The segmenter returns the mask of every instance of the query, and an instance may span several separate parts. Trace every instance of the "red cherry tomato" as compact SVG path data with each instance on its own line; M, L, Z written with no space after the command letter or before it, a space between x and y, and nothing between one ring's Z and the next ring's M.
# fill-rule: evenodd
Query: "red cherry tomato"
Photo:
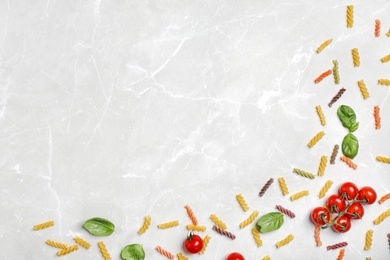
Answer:
M232 252L234 253L229 254L227 258L225 259L228 260L245 260L244 256L237 252Z
M344 233L350 230L351 226L351 222L349 218L346 215L342 215L336 222L332 227L336 232L340 233Z
M191 253L192 254L196 254L200 252L203 248L204 244L203 239L199 236L195 234L192 232L191 231L184 242L184 246L187 252Z
M372 187L366 186L360 189L358 193L358 200L359 200L364 204L372 204L376 201L377 197L377 195L375 191Z
M346 216L350 217L352 219L361 219L364 215L364 209L360 202L353 202L347 210L346 212Z
M333 194L335 195L331 195L328 199L327 204L329 208L332 213L337 213L341 212L346 208L346 204L344 199L339 195L337 194Z
M329 222L330 218L330 214L328 210L326 208L322 207L317 207L312 211L311 215L311 218L314 223L321 226L325 225Z
M344 198L350 200L354 200L357 195L359 190L357 186L353 183L351 182L347 182L343 184L342 185L339 190L339 194Z

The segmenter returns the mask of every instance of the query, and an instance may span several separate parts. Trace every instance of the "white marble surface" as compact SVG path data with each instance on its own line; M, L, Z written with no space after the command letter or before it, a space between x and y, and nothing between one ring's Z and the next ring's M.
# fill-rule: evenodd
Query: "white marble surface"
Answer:
M339 185L346 180L374 187L380 196L390 192L390 165L375 161L377 155L390 156L389 135L390 123L389 88L377 84L378 78L390 78L390 64L382 64L379 59L390 53L390 38L384 34L390 29L390 2L385 0L367 1L308 0L186 1L0 1L0 229L1 259L57 259L56 250L46 245L45 240L50 239L72 244L74 235L80 235L94 244L90 250L81 249L69 255L65 259L102 259L96 243L103 239L114 259L120 259L121 248L132 243L143 243L148 259L166 259L153 249L159 245L176 254L181 250L189 219L183 206L189 204L212 238L205 255L190 256L190 259L224 259L230 251L239 251L249 259L261 259L268 254L274 259L337 259L338 250L326 251L325 246L347 240L346 259L388 259L390 254L386 234L390 232L390 219L375 227L371 221L390 206L390 201L365 207L366 214L362 221L354 222L351 231L341 235L329 230L322 232L323 247L316 247L313 237L313 226L308 217L311 209L325 203L316 196L326 180L332 179L335 183L330 192L336 192ZM336 115L337 107L342 104L350 105L356 111L360 127L356 134L360 142L360 151L355 160L359 167L355 172L340 161L326 168L325 177L308 180L291 173L294 166L316 174L321 155L330 155L334 144L340 143L346 132ZM297 219L286 218L284 226L278 231L262 235L264 245L259 248L255 245L249 227L239 230L239 224L256 208L261 215L273 211L277 203L297 212ZM82 227L83 221L96 216L107 218L116 224L116 232L110 237L92 237ZM310 196L294 202L282 194L276 181L263 198L258 197L259 190L270 177L287 179L291 194L306 188L310 190ZM209 215L216 213L238 237L233 241L214 233ZM336 86L331 76L316 86L313 81L320 73L331 68L333 58L340 62L341 85ZM353 28L346 28L346 8L347 4L355 4L355 23ZM380 105L382 110L382 129L374 130L373 105ZM372 251L363 251L365 234L368 229L375 230ZM307 147L308 141L320 130L326 131L325 137L312 150ZM243 213L235 199L236 193L242 193L252 209ZM143 236L137 233L146 215L152 215L152 226ZM364 101L356 83L361 79L366 81L371 97ZM326 105L342 86L348 90L332 109ZM296 239L286 247L276 249L275 243L292 232ZM362 66L353 68L351 48L360 48ZM160 231L156 224L179 219L180 227ZM40 231L32 231L33 225L55 219L56 226ZM322 105L329 124L321 127L315 105ZM316 48L329 37L334 39L333 44L320 54L315 53ZM374 38L374 19L382 20L382 36Z

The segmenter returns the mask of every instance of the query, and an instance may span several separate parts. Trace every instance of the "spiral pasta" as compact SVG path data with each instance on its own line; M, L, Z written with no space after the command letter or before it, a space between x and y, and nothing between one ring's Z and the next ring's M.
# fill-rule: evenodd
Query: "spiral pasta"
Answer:
M339 252L339 254L337 260L343 260L345 255L345 250L343 247Z
M345 156L343 156L339 159L342 160L344 162L350 167L355 170L357 169L357 165L349 158Z
M367 231L366 234L365 242L364 251L365 249L367 251L371 249L373 238L373 230L371 229Z
M316 84L322 81L323 79L332 74L332 69L331 71L330 69L326 71L319 75L314 81Z
M278 179L281 190L283 194L284 195L290 194L289 193L288 187L284 178L282 177L281 177Z
M188 260L188 258L183 255L182 252L180 252L177 254L178 260Z
M390 54L386 56L381 59L382 62L385 63L389 62L390 60Z
M206 250L211 239L212 238L208 235L207 234L203 240L204 245L203 246L202 250L198 253L203 254L204 254Z
M317 105L316 108L317 113L320 119L321 125L324 126L326 125L326 119L321 106L319 105Z
M339 146L340 145L336 144L333 149L330 161L330 164L335 164L335 160L337 156L339 148Z
M325 184L320 191L318 196L319 198L323 198L326 194L328 190L329 190L333 183L333 181L332 180L328 180Z
M226 231L215 225L213 225L212 229L221 235L225 236L233 240L237 237L236 236L230 232L228 231Z
M103 241L99 241L101 242L98 242L98 245L101 253L105 260L112 260L111 256L110 255L104 242Z
M316 245L319 246L317 247L322 246L322 242L320 237L321 227L318 225L316 225L315 228L315 236L314 234Z
M326 249L329 250L327 251L336 249L347 246L348 244L349 243L345 241L343 242L338 243L331 245L327 246Z
M365 83L364 80L359 80L358 83L358 85L362 94L363 98L366 99L370 97L370 95L367 88Z
M249 209L249 207L247 203L242 194L238 194L237 193L236 198L239 203L241 207L244 211L248 211Z
M51 227L55 225L55 222L53 221L48 221L46 222L35 225L34 224L34 228L33 229L37 231L40 230L45 229Z
M340 82L339 67L338 61L337 60L333 60L334 67L333 68L333 72L335 84L339 84Z
M274 207L282 213L290 217L291 218L295 218L296 215L292 211L287 209L280 205L276 205L276 207Z
M320 141L325 134L325 132L323 131L321 131L315 135L310 141L307 145L308 145L309 148L311 148Z
M347 26L348 28L352 28L354 23L354 5L348 5L347 8Z
M302 176L310 179L314 179L315 177L315 175L311 173L295 168L293 170L294 174L295 173Z
M58 242L57 242L49 239L45 242L49 245L53 247L64 249L68 248L69 246L66 244Z
M272 179L271 177L262 188L260 192L259 191L259 196L262 197L272 184L274 181L273 177Z
M228 229L227 228L227 225L214 214L213 213L210 217L213 222L219 227L224 230Z
M309 191L308 190L305 190L301 191L295 194L290 197L291 201L294 201L299 199L305 196L308 196L309 195Z
M380 110L379 106L374 106L374 113L375 123L375 127L376 129L380 129L381 127L381 123Z
M268 255L267 255L261 260L272 260L270 256Z
M379 204L381 204L387 200L390 199L390 193L387 194L381 197L378 201Z
M346 90L345 88L341 88L338 92L332 99L328 105L330 107L332 107L333 104L338 101L345 92Z
M327 159L328 157L324 155L321 158L321 159L318 171L318 176L323 176L324 174L327 163Z
M377 161L385 163L390 163L390 158L388 157L378 156L376 157Z
M317 49L317 53L319 53L323 51L326 47L332 43L333 39L331 39L324 41Z
M390 29L386 34L389 38L390 36Z
M294 235L292 234L290 234L285 238L276 243L276 247L279 248L288 244L292 241L293 241L294 237Z
M384 221L386 218L390 217L390 209L387 210L381 214L373 221L375 225L377 225Z
M158 228L163 229L171 228L179 225L179 220L174 220L176 221L165 222L167 223L158 224Z
M253 222L259 214L259 213L256 209L247 219L240 223L240 228L244 228Z
M193 211L189 205L185 205L185 207L187 211L187 213L194 225L198 225L198 221L194 213L193 212Z
M145 218L143 225L141 227L138 232L140 234L144 234L148 229L151 223L151 216L147 215Z
M76 236L77 237L74 237L75 242L80 245L87 249L89 249L91 246L91 244L85 240L80 237Z
M253 237L258 247L262 246L263 244L262 239L261 241L260 233L257 227L255 225L251 230Z
M78 245L76 244L77 245L73 245L59 251L58 251L57 255L59 256L63 256L71 253L79 249Z
M358 48L354 48L353 50L352 48L352 55L354 67L359 67L360 65L360 56Z
M379 79L378 82L378 84L383 85L390 86L390 80L388 79Z
M379 37L380 35L381 25L381 21L378 19L376 19L375 22L375 37Z
M174 259L174 255L168 251L164 249L160 246L157 246L156 249L160 254L166 256L168 258L173 260Z
M188 231L189 230L204 232L206 231L206 226L197 225L189 224L187 226Z

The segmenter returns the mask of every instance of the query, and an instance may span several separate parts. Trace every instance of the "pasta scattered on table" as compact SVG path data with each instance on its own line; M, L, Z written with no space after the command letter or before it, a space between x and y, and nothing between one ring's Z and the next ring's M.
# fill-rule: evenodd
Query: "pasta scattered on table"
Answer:
M51 227L55 225L55 222L53 221L49 221L35 225L33 229L37 231L40 230L45 229Z
M324 155L321 158L321 159L318 171L318 176L323 176L324 174L327 163L327 159L328 157Z
M329 250L327 251L336 249L347 246L348 244L349 243L345 241L343 242L338 243L331 245L327 246L326 249Z
M262 188L260 192L259 191L259 196L262 197L266 192L272 184L274 181L273 177L272 179L271 177Z
M240 228L244 228L255 221L255 220L259 214L259 213L256 209L247 219L240 223Z
M87 249L88 249L92 246L91 245L89 242L78 236L74 237L75 242L80 245Z
M290 217L290 218L294 218L296 217L295 213L294 213L290 210L280 205L276 205L276 207L274 207L282 213Z
M322 242L320 236L321 231L321 227L318 225L316 225L315 228L315 236L314 234L316 245L319 246L317 247L322 246Z
M103 241L99 241L101 242L98 242L99 250L100 248L101 253L105 260L112 260L111 255L110 255L104 242Z
M381 25L381 21L378 19L376 19L375 22L375 37L379 37L380 35Z
M293 241L294 237L294 236L295 235L291 234L289 235L285 238L276 243L276 247L279 248L288 244L292 241Z
M340 159L340 160L344 162L350 167L355 170L357 169L357 165L349 158L345 156L341 156Z
M389 62L390 60L390 54L386 56L381 59L382 62L385 63Z
M386 218L390 217L390 209L387 210L379 215L374 221L373 221L375 225L378 225L383 222Z
M227 225L220 219L214 214L213 213L210 217L213 222L219 227L224 230L228 229L227 228Z
M365 243L364 250L366 250L366 251L371 249L373 238L373 230L371 229L367 231L366 234Z
M359 67L360 65L360 56L358 48L354 48L353 50L352 48L352 56L354 67Z
M249 209L249 207L247 203L242 194L238 194L237 193L236 198L239 203L241 207L244 211L248 211Z
M143 225L141 227L138 232L140 234L144 234L148 229L151 223L151 216L147 215L145 218Z
M64 249L68 248L70 246L68 245L63 243L57 242L49 239L45 242L49 245L53 247Z
M335 84L340 84L339 66L338 62L337 60L333 60L334 67L333 68L333 72Z
M206 226L197 225L189 224L187 226L188 231L189 230L204 232L206 231Z
M379 86L380 85L390 86L390 80L388 79L379 79L378 82Z
M175 227L179 225L179 220L174 220L176 221L165 222L167 223L158 224L158 228L163 229L165 229Z
M288 187L284 178L282 177L281 177L278 179L280 187L282 191L283 195L285 195L289 194L289 192Z
M295 168L294 167L293 172L299 175L310 179L314 179L315 177L315 175L311 173L304 171L300 169Z
M203 240L204 244L202 250L201 249L200 254L204 254L206 250L211 239L212 238L208 235L207 234Z
M346 90L345 88L341 88L338 92L332 99L328 105L330 107L332 107L333 104L338 101L345 92ZM389 83L390 85L390 82Z
M319 53L323 51L326 47L332 43L333 39L331 39L324 41L317 49L317 53Z
M320 191L318 196L319 198L323 198L326 194L330 188L332 186L333 182L332 180L328 180L325 184Z
M343 260L345 255L345 250L343 247L339 252L339 254L337 260Z
M166 256L168 258L173 260L174 259L174 255L170 252L164 249L160 246L157 246L156 249L160 254Z
M359 80L358 83L358 85L364 99L366 99L370 97L370 95L367 88L365 83L364 80Z
M236 236L230 232L228 231L226 231L215 225L213 225L212 229L221 235L225 236L233 240L237 237Z
M375 123L375 127L376 129L380 129L381 127L381 123L380 110L379 106L374 106L374 113Z
M326 119L321 106L319 105L317 105L316 108L317 113L320 119L321 125L324 126L326 125Z
M388 157L378 156L376 157L377 161L385 163L390 163L390 158Z
M308 144L308 147L311 148L320 141L325 134L325 132L323 131L321 131L315 135L310 141Z
M56 254L59 256L63 256L71 253L79 249L78 245L76 244L74 245L73 245L61 250ZM107 258L106 260L108 260Z
M352 28L354 23L354 5L348 5L347 8L347 26L348 28Z
M302 191L301 191L291 196L291 201L294 201L299 199L305 196L308 196L309 195L309 191L308 190L304 190Z
M339 146L340 145L336 144L333 149L330 161L330 164L335 164L335 161L338 153L339 147Z
M178 260L188 260L188 258L181 253L183 252L180 252L177 254Z
M188 205L185 205L185 207L187 211L187 213L194 225L198 225L198 221L194 213L193 212L192 208Z
M254 226L251 230L253 237L258 247L262 246L263 244L262 240L261 239L260 232L256 226Z
M381 204L385 202L386 200L390 199L390 193L387 194L381 197L378 201L379 204Z
M332 69L331 71L330 69L326 71L319 75L314 81L316 84L321 82L321 81L327 77L332 74Z

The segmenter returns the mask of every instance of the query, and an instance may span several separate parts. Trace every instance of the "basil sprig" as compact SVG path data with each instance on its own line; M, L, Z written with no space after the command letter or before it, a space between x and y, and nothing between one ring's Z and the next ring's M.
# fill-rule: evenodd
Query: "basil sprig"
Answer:
M103 218L96 217L90 219L86 221L85 222L83 226L87 231L93 235L98 236L106 236L110 235L114 232L115 228L114 224L108 220Z
M338 109L337 113L340 120L343 126L349 130L349 132L344 138L342 142L342 151L345 156L351 159L354 159L358 153L359 148L359 144L357 138L351 133L357 130L359 126L359 122L356 122L356 115L354 111L351 107L345 105L341 105Z
M123 248L123 249L121 252L121 258L124 260L144 260L145 258L145 253L143 248L142 245L138 244L130 244Z
M279 229L283 224L284 222L284 218L282 213L278 212L272 212L263 216L258 220L257 225L258 230L262 233L265 233Z

